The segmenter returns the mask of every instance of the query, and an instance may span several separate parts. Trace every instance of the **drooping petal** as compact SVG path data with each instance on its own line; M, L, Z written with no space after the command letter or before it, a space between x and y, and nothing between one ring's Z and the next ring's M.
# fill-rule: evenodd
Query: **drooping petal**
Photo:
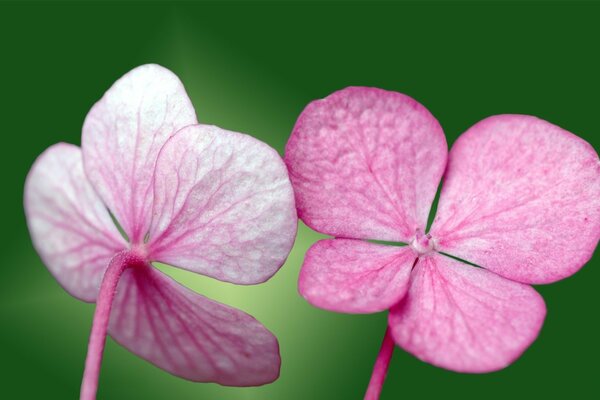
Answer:
M324 99L311 102L299 117L286 148L285 158L294 187L299 217L312 228L320 232L339 237L409 242L417 229L424 230L431 205L446 164L447 146L442 129L436 119L417 101L402 94L374 88L351 87L336 92Z
M536 338L544 321L546 310L542 297L530 286L508 280L486 270L468 265L438 254L433 254L419 259L412 273L410 287L403 301L390 310L389 323L394 340L399 346L424 361L440 367L460 372L481 373L502 369L517 359Z
M595 151L588 143L557 126L531 116L515 115L502 115L485 119L471 128L458 139L450 153L449 163L432 232L438 249L484 267L510 279L526 283L547 283L557 281L574 273L589 260L600 238L600 161Z
M410 272L418 255L407 246L401 247L381 245L353 239L329 239L319 241L312 246L307 253L299 277L299 293L316 307L338 312L353 313L371 313L386 310L399 301L406 294Z
M152 189L151 184L157 155L167 139L179 129L197 122L194 110L182 84L172 72L157 65L144 65L131 71L118 80L94 106L88 114L83 127L82 144L86 174L96 190L120 223L132 243L137 244L142 242L150 224L152 203Z
M183 287L153 267L132 267L124 272L118 287L109 325L109 334L119 343L131 351L166 371L189 380L204 382L215 382L230 386L251 386L273 382L279 375L280 360L278 342L274 335L251 316L239 310L206 298Z
M275 150L248 135L227 131L214 126L198 125L183 129L167 142L158 158L154 186L155 197L153 221L149 237L150 259L173 265L222 280L240 284L250 284L262 282L272 276L284 262L293 244L297 227L297 220L292 189L284 163Z
M42 153L35 162L29 173L25 184L24 201L27 222L34 246L45 264L61 285L72 295L82 300L90 302L95 301L103 274L114 254L126 247L126 243L111 220L110 215L86 178L83 169L81 151L77 146L61 143L52 146Z

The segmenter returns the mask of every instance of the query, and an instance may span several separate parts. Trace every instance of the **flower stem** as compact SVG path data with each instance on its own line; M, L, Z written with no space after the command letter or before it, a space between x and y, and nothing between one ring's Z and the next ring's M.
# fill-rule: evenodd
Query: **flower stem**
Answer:
M120 278L125 269L134 261L131 253L124 251L115 255L111 260L103 277L101 285L97 299L92 328L89 341L80 395L80 400L94 400L96 396L101 365L105 344L110 313L118 284Z
M386 377L389 365L394 349L395 345L390 332L390 328L387 327L380 350L375 363L370 381L364 399L367 400L378 400Z

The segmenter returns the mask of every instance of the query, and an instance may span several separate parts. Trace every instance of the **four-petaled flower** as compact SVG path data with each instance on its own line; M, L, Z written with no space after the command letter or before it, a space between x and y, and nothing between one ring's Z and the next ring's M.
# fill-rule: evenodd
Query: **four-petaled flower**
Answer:
M249 136L198 123L191 103L179 79L171 72L157 65L145 65L135 69L120 79L90 111L84 123L81 148L68 144L58 144L49 148L37 159L28 176L25 189L25 207L29 228L35 247L49 270L68 292L83 301L97 302L81 394L84 399L94 398L107 329L116 341L144 359L171 373L191 380L237 386L258 385L273 381L278 377L280 360L277 340L265 327L244 312L216 302L184 288L152 266L153 261L169 264L225 281L240 284L257 284L270 278L284 262L294 242L297 222L292 189L284 163L275 150ZM129 240L121 236L108 211L114 215Z
M553 124L527 115L502 115L490 117L474 125L456 141L448 155L446 140L438 121L420 104L404 94L372 88L347 88L308 105L298 119L286 148L285 158L295 192L298 215L310 228L336 238L319 241L307 252L299 280L299 291L312 305L337 312L370 313L389 310L388 327L366 398L378 398L395 343L425 362L454 371L480 373L502 369L519 357L538 335L547 311L543 299L529 284L548 284L572 275L590 259L600 237L600 164L597 153L587 142ZM429 211L443 175L444 179L436 215L429 234L425 232ZM405 247L382 245L368 240L405 243Z

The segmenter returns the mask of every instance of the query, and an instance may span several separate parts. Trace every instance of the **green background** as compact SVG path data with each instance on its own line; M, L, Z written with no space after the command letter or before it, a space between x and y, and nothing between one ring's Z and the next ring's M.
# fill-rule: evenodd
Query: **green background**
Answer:
M51 144L61 141L79 144L82 121L91 106L117 78L137 65L155 61L173 70L184 81L201 121L254 135L282 152L296 118L307 102L349 85L370 85L403 92L422 102L440 121L451 144L468 126L489 115L503 113L533 114L568 129L600 148L599 100L600 86L600 59L598 55L600 6L593 3L381 3L277 4L273 3L167 4L137 3L121 4L25 3L0 5L1 162L3 227L0 231L3 261L0 289L0 398L76 398L78 392L94 305L78 302L59 287L34 252L26 229L22 206L22 192L25 176L35 157ZM321 236L300 225L297 241L286 265L268 283L252 287L230 285L182 271L167 269L175 278L199 292L252 313L279 337L283 362L280 380L260 388L227 388L212 384L197 384L178 379L145 362L108 340L98 397L117 399L361 399L385 328L386 315L341 315L313 308L297 294L296 283L304 252ZM548 304L548 317L539 338L517 363L502 371L483 375L457 374L430 366L396 349L382 398L428 399L587 398L600 389L596 362L600 357L598 318L598 285L600 281L599 254L571 279L538 288Z

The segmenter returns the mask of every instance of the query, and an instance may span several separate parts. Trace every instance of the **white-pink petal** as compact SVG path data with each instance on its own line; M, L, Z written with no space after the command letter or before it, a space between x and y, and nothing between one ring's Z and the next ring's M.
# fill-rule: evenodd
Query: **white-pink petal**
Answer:
M372 313L386 310L402 299L406 292L411 270L417 257L416 253L408 246L402 247L381 245L353 239L327 239L315 243L306 254L299 278L299 293L315 306L332 311L348 313Z
M389 311L389 324L394 340L400 347L424 361L440 367L459 372L482 373L502 369L517 359L536 338L544 321L546 310L542 297L530 286L508 280L486 270L468 265L438 254L432 254L419 259L412 273L410 287L403 301Z
M160 150L168 138L181 128L197 122L195 112L182 84L172 72L158 65L145 65L134 69L118 80L94 106L88 114L83 127L82 144L85 171L89 179L105 203L113 213L127 234L132 243L139 244L143 241L150 224L152 207L152 180L156 159Z
M184 129L167 141L158 158L154 183L154 217L149 236L149 257L154 260L183 268L222 280L240 284L252 284L265 281L279 269L287 257L295 239L297 221L293 192L283 160L274 149L250 136L224 130L214 126L196 125Z
M590 259L600 238L600 161L594 149L585 141L553 124L534 117L521 115L502 115L488 118L476 124L460 137L451 150L436 217L431 230L437 249L477 264L510 279L528 283L550 283L572 275Z
M442 129L437 121L425 107L406 95L374 88L352 87L337 91L324 99L311 102L299 117L286 148L285 159L295 191L299 217L312 228L320 232L339 237L409 242L417 230L424 231L429 211L446 163L447 145Z
M77 146L61 143L50 147L37 158L27 177L24 194L24 203L28 226L35 248L49 270L62 286L72 295L82 300L90 302L95 301L103 274L114 254L124 249L127 245L111 220L110 215L86 178L83 170L81 150Z
M187 289L151 266L147 265L134 267L125 271L119 283L108 329L110 335L119 343L134 353L172 374L194 381L205 382L214 382L230 386L254 386L272 382L279 376L280 360L278 342L274 335L251 316L241 311L206 298Z

